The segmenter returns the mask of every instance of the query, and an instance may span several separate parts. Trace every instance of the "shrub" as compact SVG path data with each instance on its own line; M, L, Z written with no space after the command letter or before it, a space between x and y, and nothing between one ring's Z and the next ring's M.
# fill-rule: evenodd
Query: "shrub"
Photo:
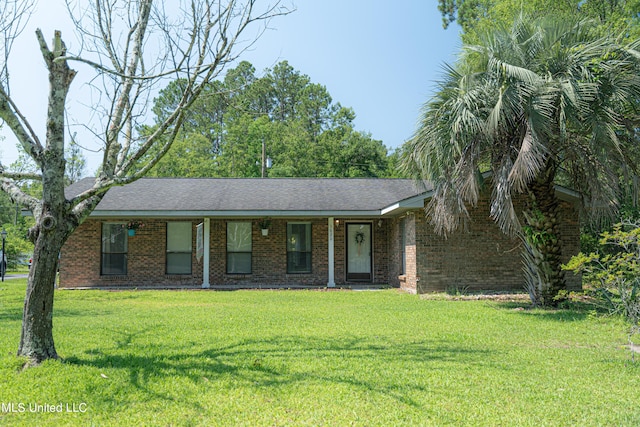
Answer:
M583 274L583 284L611 314L622 315L630 325L629 342L632 347L632 336L640 331L640 246L639 242L640 230L640 220L622 222L614 226L612 232L603 232L598 243L598 251L587 254L581 253L573 257L564 269Z

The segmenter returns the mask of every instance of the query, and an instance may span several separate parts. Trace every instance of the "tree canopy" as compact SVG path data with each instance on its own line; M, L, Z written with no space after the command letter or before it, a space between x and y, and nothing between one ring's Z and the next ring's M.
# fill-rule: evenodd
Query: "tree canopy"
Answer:
M311 81L310 77L296 70L285 60L258 76L252 64L244 61L228 71L223 79L210 82L204 89L204 95L188 109L173 148L150 172L151 176L216 177L260 177L262 173L262 148L264 143L266 158L270 159L271 166L265 174L272 177L386 177L395 175L395 163L388 158L388 151L381 141L373 139L370 134L357 131L354 126L355 114L353 110L334 102L325 86ZM184 81L176 80L167 86L154 101L153 109L157 123L161 123L178 100ZM145 129L147 133L155 131L156 126Z
M504 232L523 237L530 267L529 276L534 303L550 304L563 285L560 257L561 244L559 231L558 206L554 185L562 179L589 198L593 207L614 209L620 193L620 174L636 175L638 164L635 131L638 125L637 102L640 97L640 42L622 43L619 34L600 35L591 22L574 18L550 17L531 18L521 15L510 26L500 25L478 34L478 44L464 44L458 63L447 69L436 95L425 105L422 121L415 136L406 146L405 166L417 175L436 184L428 211L437 229L447 233L458 227L468 217L467 206L476 204L483 184L482 172L490 169L492 193L491 215ZM514 207L513 198L518 194L525 194L527 201L523 226Z
M442 15L445 29L451 22L457 22L463 29L463 40L467 42L473 42L477 41L478 34L497 25L508 25L516 17L521 14L533 17L548 15L558 17L570 17L582 19L592 19L592 27L599 27L600 31L624 32L629 40L637 39L640 35L640 0L531 0L526 2L519 0L438 0L438 8Z

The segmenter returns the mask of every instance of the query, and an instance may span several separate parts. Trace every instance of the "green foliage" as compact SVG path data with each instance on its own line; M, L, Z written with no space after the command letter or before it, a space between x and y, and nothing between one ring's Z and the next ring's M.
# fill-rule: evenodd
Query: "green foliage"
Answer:
M387 177L395 173L389 166L386 148L381 141L375 140L368 134L356 131L353 124L355 112L334 102L324 86L313 82L284 61L265 71L264 77L256 76L254 66L244 61L228 72L223 81L216 81L205 88L205 94L187 111L178 137L172 148L151 172L151 176L198 177L258 177L262 175L262 145L273 165L265 174L274 177ZM175 81L168 85L155 100L153 109L158 122L162 121L177 102L183 81ZM142 131L150 134L154 126Z
M124 425L168 426L235 425L260 426L280 425L383 426L448 425L639 425L640 413L635 408L640 397L637 366L627 364L627 353L620 347L625 341L618 319L593 317L580 310L522 310L522 305L481 301L432 301L392 290L376 292L328 291L227 292L125 291L56 291L56 314L57 348L64 362L48 361L37 368L20 371L23 360L15 356L25 287L23 281L10 281L0 285L0 373L3 403L86 404L86 412L22 413L0 413L0 424L13 426Z
M7 263L9 268L16 268L22 257L29 255L33 252L33 244L28 240L27 235L29 227L33 225L33 217L26 217L22 215L21 207L12 201L6 193L0 192L0 227L7 232L7 236L5 248L7 253Z
M65 158L66 162L65 171L65 184L69 185L78 181L81 179L85 172L86 166L86 159L82 153L80 146L74 141L73 137L72 139L65 149Z
M639 169L640 159L632 129L640 124L636 104L640 90L640 54L636 44L622 43L625 34L609 33L603 36L591 30L591 22L562 16L535 17L522 14L508 24L494 23L489 30L477 31L477 43L464 43L457 65L447 67L436 93L426 104L418 130L403 151L403 163L408 173L434 183L434 194L428 206L428 213L438 232L450 233L469 220L468 208L478 202L483 185L482 172L491 171L491 179L485 182L492 187L490 214L503 232L512 235L524 233L527 241L539 247L524 254L528 262L536 258L540 261L527 270L527 278L539 278L535 287L546 291L545 304L550 303L557 292L564 286L555 228L559 225L557 211L558 201L553 184L561 182L583 194L597 209L614 211L623 192L620 177L633 177ZM533 222L523 229L513 200L516 194L523 194L540 209L549 225L532 227Z
M7 254L7 265L9 269L11 269L19 267L21 262L26 261L25 257L30 256L33 252L33 244L27 239L25 226L21 223L16 225L8 223L4 225L4 230L7 231L7 238L5 243L5 247Z
M592 29L599 32L610 31L625 32L628 40L636 40L640 34L640 0L569 0L565 1L549 0L530 0L526 2L519 0L438 0L438 9L441 13L443 18L443 27L447 28L450 23L457 22L463 29L462 39L467 42L477 41L478 34L493 27L508 24L521 14L525 14L537 17L541 16L572 17L594 19L597 24Z
M583 274L583 284L611 314L623 316L630 325L630 337L640 332L640 221L620 223L614 226L612 232L603 232L599 241L599 251L587 254L581 253L573 257L564 269Z
M551 242L554 236L541 226L539 225L544 223L545 219L544 213L538 208L534 208L529 212L525 211L524 213L527 224L535 224L539 226L525 225L522 226L522 232L528 243L535 245L537 247L541 247Z

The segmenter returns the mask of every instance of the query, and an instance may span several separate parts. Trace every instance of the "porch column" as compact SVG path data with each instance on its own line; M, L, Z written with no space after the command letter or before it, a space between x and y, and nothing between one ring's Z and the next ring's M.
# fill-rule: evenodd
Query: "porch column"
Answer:
M210 272L210 218L204 218L203 241L204 250L203 257L203 279L202 288L210 288L209 278Z
M328 221L328 280L327 287L335 287L334 274L334 218L329 216Z

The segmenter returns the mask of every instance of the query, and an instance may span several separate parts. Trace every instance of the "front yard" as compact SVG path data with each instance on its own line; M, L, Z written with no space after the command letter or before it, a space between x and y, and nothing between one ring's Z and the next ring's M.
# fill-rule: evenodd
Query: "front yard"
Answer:
M614 319L594 316L585 311L557 311L517 310L512 303L489 301L434 301L392 290L372 292L336 291L246 291L224 292L196 291L57 291L54 324L57 348L65 363L48 362L39 367L20 371L22 361L14 356L19 339L24 280L11 280L0 285L0 425L48 426L71 425L248 425L356 425L360 426L421 425L640 425L640 362L631 363L624 324Z

